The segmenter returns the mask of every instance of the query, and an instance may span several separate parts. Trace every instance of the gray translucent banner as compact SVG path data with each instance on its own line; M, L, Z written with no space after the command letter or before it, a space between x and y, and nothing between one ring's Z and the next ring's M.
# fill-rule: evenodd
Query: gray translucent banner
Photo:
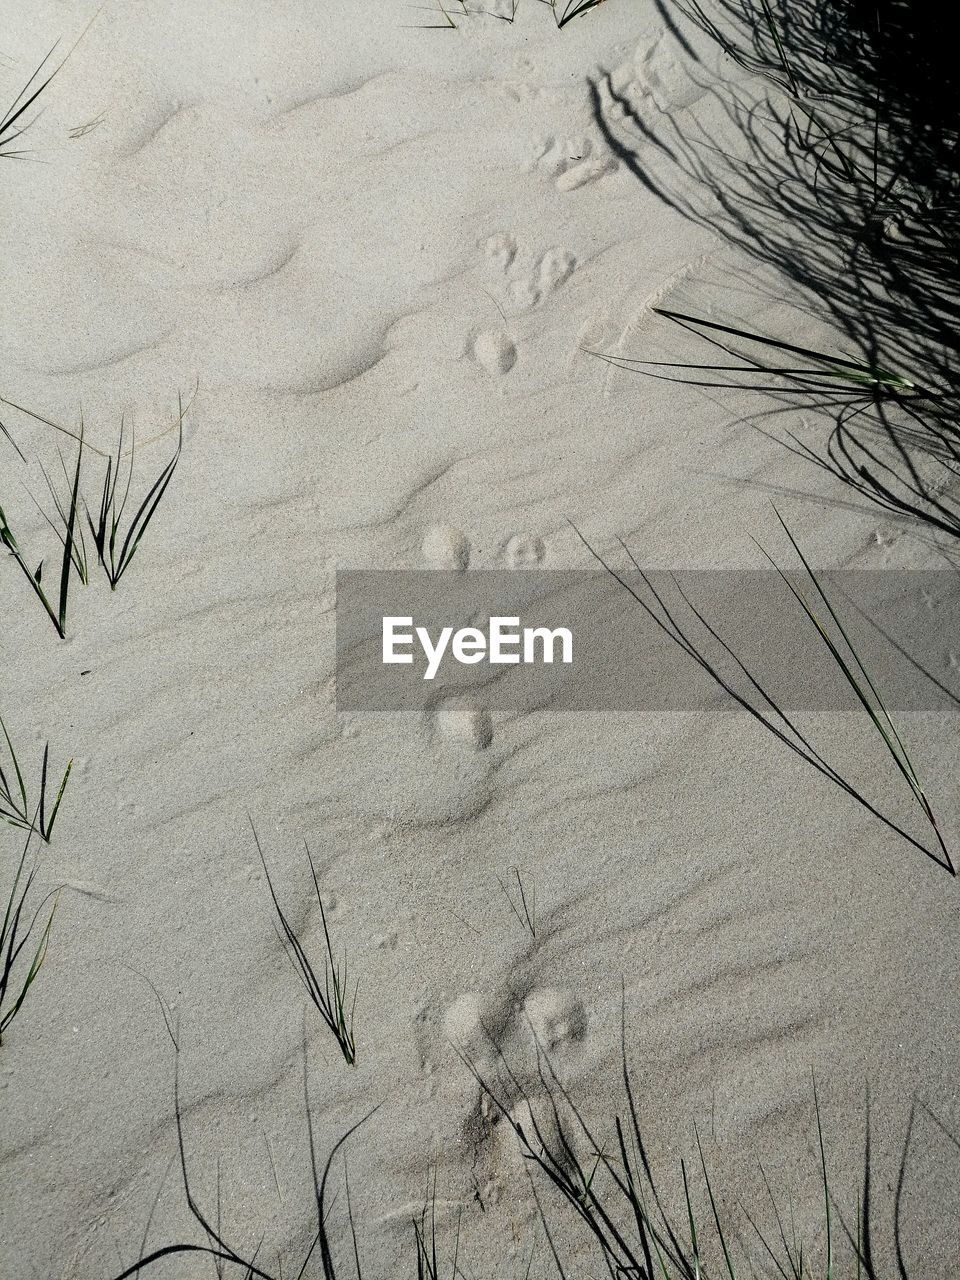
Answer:
M756 705L766 698L785 710L846 710L859 706L856 694L816 628L776 571L624 572L621 582L605 571L345 571L337 574L337 706L340 711L425 710L452 696L480 699L490 711L675 711L728 708L739 694ZM840 625L804 573L788 575L851 664L839 627L843 629L889 710L960 710L960 575L952 571L856 571L825 572L817 576Z

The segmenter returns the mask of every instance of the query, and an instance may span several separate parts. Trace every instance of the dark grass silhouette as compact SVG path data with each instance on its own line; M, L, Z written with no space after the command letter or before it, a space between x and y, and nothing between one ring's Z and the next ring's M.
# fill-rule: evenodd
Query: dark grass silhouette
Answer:
M0 931L0 1045L9 1026L20 1013L45 959L56 907L56 891L46 895L36 906L32 904L33 890L37 869L35 865L26 870L32 834L32 828L28 834L8 891ZM41 928L40 920L52 898L52 904Z
M715 343L736 342L742 363L738 383L817 410L824 437L809 443L788 435L788 446L882 508L956 537L960 526L957 360L960 353L960 184L956 160L960 146L960 102L956 71L944 54L946 32L930 12L890 0L874 5L848 0L829 5L812 0L661 0L690 74L712 111L661 111L649 94L636 107L605 78L592 84L595 119L608 142L644 186L685 216L719 233L744 253L776 271L797 291L809 313L829 322L838 333L838 351L813 354L813 365L789 386L783 370L770 380L778 357L798 355L788 333L759 333L733 319L716 327L694 315L672 315ZM718 45L726 62L763 77L770 91L759 95L709 73L692 48L692 36ZM656 375L730 386L731 381L707 360ZM844 374L859 377L859 386L838 397L836 384Z
M610 1116L603 1137L593 1127L541 1047L536 1048L536 1087L528 1089L494 1042L494 1066L482 1070L460 1055L496 1120L513 1135L526 1162L531 1200L542 1222L544 1249L536 1234L525 1275L585 1275L583 1245L597 1249L604 1273L619 1280L736 1280L761 1274L779 1275L785 1280L911 1280L909 1255L916 1253L903 1205L911 1162L918 1156L922 1121L960 1153L960 1143L940 1116L920 1102L912 1103L894 1183L879 1182L875 1173L869 1091L866 1098L862 1175L853 1194L840 1199L830 1178L830 1144L815 1080L812 1084L811 1121L819 1195L816 1249L797 1235L792 1202L775 1189L760 1165L768 1203L724 1209L697 1129L691 1132L692 1157L658 1161L652 1154L621 1029L622 1110ZM147 1247L166 1174L149 1210L134 1261L122 1267L113 1280L143 1275L172 1257L192 1255L212 1261L219 1275L268 1280L319 1275L325 1280L364 1280L363 1226L355 1218L345 1155L346 1144L377 1112L375 1106L344 1132L321 1161L316 1142L306 1049L303 1061L303 1128L316 1227L297 1257L277 1258L275 1267L264 1258L263 1241L242 1245L225 1225L218 1160L215 1208L206 1209L195 1191L186 1151L184 1116L179 1087L179 1049L175 1045L174 1107L180 1180L198 1237ZM426 1280L459 1280L501 1273L461 1263L460 1216L451 1240L441 1245L437 1224L437 1179L434 1171L421 1211L411 1219L412 1246L397 1272ZM345 1209L334 1219L333 1173L342 1156ZM757 1271L757 1258L774 1269ZM259 1229L247 1224L247 1238Z
M627 546L620 542L637 580L607 562L574 525L574 530L594 558L637 603L647 617L729 696L733 704L748 714L776 740L839 789L875 819L954 878L957 874L937 817L927 797L916 770L881 695L853 648L845 629L787 526L780 521L821 604L818 613L769 556L801 611L823 640L829 661L838 665L930 828L934 842L924 843L883 811L846 777L843 764L836 766L754 676L674 578L677 600L671 603L655 586Z
M538 1182L552 1188L554 1204L596 1245L606 1275L634 1280L741 1280L763 1274L778 1275L785 1280L838 1280L842 1276L864 1280L910 1280L903 1200L919 1119L926 1118L960 1151L960 1143L935 1113L919 1102L911 1104L893 1195L879 1207L890 1210L886 1222L880 1222L873 1164L869 1090L866 1099L862 1181L855 1191L855 1213L844 1212L830 1179L826 1137L815 1079L812 1084L812 1111L821 1195L821 1237L817 1251L795 1234L793 1206L774 1190L760 1164L769 1204L752 1208L740 1204L738 1214L722 1211L698 1131L693 1131L694 1160L666 1170L652 1157L641 1119L641 1103L628 1063L626 1040L621 1035L621 1073L624 1114L611 1117L605 1137L595 1132L548 1057L538 1045L536 1089L530 1092L498 1048L494 1072L483 1072L464 1059L480 1090L515 1137L531 1171L531 1185L559 1276L578 1274L558 1246L536 1187ZM741 1214L761 1260L774 1270L758 1271L737 1219ZM884 1235L884 1263L877 1241Z
M216 1221L201 1204L193 1189L188 1168L179 1085L179 1049L175 1046L174 1108L177 1136L177 1152L184 1194L189 1212L205 1239L205 1243L185 1241L173 1242L148 1251L147 1240L162 1185L148 1217L136 1260L117 1274L114 1280L127 1280L174 1256L197 1255L211 1259L220 1274L240 1275L245 1280L284 1280L284 1268L278 1259L277 1269L267 1269L267 1263L260 1258L262 1242L252 1249L232 1242L222 1226L222 1207L218 1175ZM336 1159L352 1136L378 1109L373 1107L335 1142L322 1165L316 1146L308 1076L306 1050L304 1046L303 1088L305 1125L317 1226L316 1231L299 1264L287 1265L286 1275L302 1280L314 1259L324 1280L336 1280L337 1272L329 1231L329 1181ZM348 1213L352 1230L352 1209Z
M25 551L19 542L1 505L0 508L0 544L9 552L61 639L65 639L71 582L79 560L75 548L78 541L81 473L83 458L83 429L81 425L76 460L70 485L69 498L66 503L56 502L56 509L62 528L54 526L61 545L60 561L57 575L58 587L56 594L49 593L43 574L45 561L40 560L35 568L31 568Z
M29 113L38 105L41 97L64 64L51 67L51 60L57 48L55 43L0 118L0 159L15 159L24 157L29 153L17 145L29 129L35 117Z
M11 407L77 441L76 459L69 469L62 453L59 458L68 490L61 495L47 471L41 467L54 506L52 515L33 499L60 544L56 594L50 587L42 557L33 569L33 559L21 543L2 506L0 510L0 543L10 554L62 640L66 634L71 587L77 579L85 586L89 581L87 549L83 531L83 510L100 565L114 591L130 568L174 476L182 454L184 420L193 403L179 396L175 447L169 460L148 484L138 502L132 495L138 456L134 437L128 443L122 418L116 451L106 454L88 444L83 419L76 434L18 404ZM84 493L83 475L90 454L103 459L104 468L95 503L90 503Z
M49 743L45 743L42 755L38 804L34 807L30 802L28 790L19 758L6 725L0 716L0 733L6 746L7 761L6 770L0 753L0 819L13 827L28 831L35 830L46 843L50 841L73 764L72 760L68 761L55 796L48 782L49 760Z
M323 972L322 980L302 943L279 902L256 830L251 822L254 838L266 878L269 891L279 922L277 935L295 972L302 983L311 1002L334 1037L347 1064L355 1066L357 1053L354 1031L355 1009L360 980L354 985L352 997L349 992L346 959L339 960L334 950L315 866L308 846L304 843L320 913L324 939Z
M130 566L173 477L181 457L183 442L183 421L191 405L185 407L181 396L178 401L177 440L173 455L149 486L144 497L130 515L128 507L136 460L136 440L132 435L129 451L125 453L125 424L122 416L116 450L106 461L99 502L94 512L86 505L88 523L100 563L114 591ZM126 458L126 475L122 475Z

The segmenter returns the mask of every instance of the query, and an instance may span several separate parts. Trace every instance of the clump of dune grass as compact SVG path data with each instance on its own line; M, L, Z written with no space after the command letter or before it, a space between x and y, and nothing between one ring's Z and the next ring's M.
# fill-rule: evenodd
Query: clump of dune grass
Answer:
M298 1266L284 1268L282 1259L278 1257L276 1267L270 1269L262 1254L263 1237L254 1249L232 1243L222 1223L222 1207L218 1180L216 1222L203 1208L192 1186L187 1162L182 1111L179 1092L179 1049L175 1044L174 1108L181 1179L188 1210L205 1238L205 1243L183 1241L173 1242L148 1251L147 1242L162 1183L150 1212L135 1261L116 1275L112 1280L127 1280L172 1257L188 1255L210 1258L220 1276L228 1271L247 1280L283 1280L292 1276L302 1280L315 1257L319 1259L319 1273L326 1280L335 1280L338 1273L329 1233L329 1215L334 1203L327 1197L330 1175L337 1157L351 1137L377 1111L375 1106L346 1130L333 1146L321 1168L316 1147L307 1070L306 1048L304 1048L303 1093L313 1197L316 1208L316 1230ZM361 1280L361 1268L348 1192L348 1215L353 1241L357 1280Z
M49 588L42 558L34 569L4 510L0 505L0 544L11 554L61 638L65 638L71 585L75 576L85 586L89 581L88 555L81 514L82 505L98 561L114 591L131 566L175 473L183 451L183 422L192 404L178 397L177 438L172 456L149 484L139 502L131 497L139 454L134 433L128 433L122 416L116 449L108 454L88 444L82 417L77 434L11 401L2 402L77 441L76 463L69 468L61 452L60 465L67 484L67 493L62 495L45 467L40 466L54 506L51 515L34 498L34 502L60 543L57 593ZM95 503L85 497L82 474L87 453L104 459L103 475Z
M614 357L619 366L710 387L739 386L774 397L789 408L800 399L834 420L825 446L812 446L789 433L782 443L885 511L921 522L954 538L960 537L960 430L957 425L956 327L958 188L955 180L958 120L951 64L932 18L919 6L897 4L878 9L848 2L828 7L808 0L673 0L660 11L675 12L721 48L726 58L776 86L776 92L748 101L721 83L717 101L742 138L744 149L721 147L711 132L684 134L666 114L645 138L715 199L726 216L722 235L802 288L818 315L841 330L854 353L812 350L748 329L654 308L735 358L736 363L670 363ZM678 30L673 30L691 62L700 62ZM662 200L672 199L667 184L654 182ZM637 163L638 177L646 181L653 166ZM692 202L680 202L689 216L701 219ZM948 72L948 78L923 72L924 65Z
M937 398L936 393L923 385L917 376L898 373L866 360L845 356L839 356L768 337L756 332L659 307L651 307L653 312L694 333L735 360L735 364L686 363L671 361L653 361L591 352L619 367L642 370L654 376L711 388L743 387L755 391L780 393L791 390L808 395L861 399L883 397L899 400L917 398L931 401ZM764 360L757 354L735 350L733 342L782 354L782 359ZM679 371L679 374L653 373L655 369Z
M786 525L776 513L828 615L818 614L779 568L772 562L824 643L830 661L836 664L853 690L887 753L905 782L933 835L933 845L923 842L882 811L825 756L761 684L673 577L679 598L690 617L702 628L704 639L696 638L694 626L681 620L678 610L659 592L627 546L620 542L646 593L605 560L574 526L575 532L600 565L637 601L648 617L740 707L776 739L885 826L953 877L957 875L937 818L883 698L857 654L819 582ZM745 679L745 691L733 682ZM708 645L712 645L716 656L710 656ZM728 661L732 665L728 671L721 664Z
M0 119L0 158L23 158L27 153L16 145L34 121L27 116L61 68L62 63L50 70L49 64L57 47L55 43L41 62Z
M355 1011L359 985L358 979L350 994L346 958L339 959L334 950L315 866L308 846L304 843L322 923L324 944L322 980L282 907L277 896L255 827L253 833L279 923L277 935L294 970L301 981L311 1002L334 1037L347 1064L355 1066L357 1052L354 1031Z
M93 512L87 505L87 518L100 563L114 591L130 566L143 538L174 475L182 453L184 418L188 410L180 396L178 404L177 442L172 456L150 485L144 497L130 515L128 507L136 460L136 439L131 433L130 450L125 453L125 421L122 415L116 451L106 461L99 502Z
M839 356L764 336L756 332L665 309L653 308L654 312L683 327L733 359L734 363L715 363L655 361L591 352L617 367L654 377L714 389L740 388L773 396L788 408L799 402L833 415L834 425L824 452L811 447L792 432L786 432L789 442L777 441L884 510L919 521L954 538L960 538L960 507L955 492L960 476L960 434L946 393L931 389L917 372L892 370L875 361Z
M496 1044L497 1066L493 1075L481 1071L468 1058L462 1058L499 1120L505 1122L517 1140L531 1176L531 1189L542 1219L548 1245L561 1279L569 1274L536 1186L539 1180L551 1187L560 1207L597 1247L607 1275L635 1280L705 1280L709 1277L742 1280L758 1273L737 1242L741 1236L736 1224L721 1209L698 1131L694 1128L695 1164L681 1158L671 1187L649 1153L622 1032L621 1061L626 1114L613 1116L611 1132L604 1141L592 1129L541 1047L537 1046L538 1088L531 1095ZM813 1100L823 1202L823 1240L818 1261L797 1237L789 1238L784 1226L784 1213L767 1181L777 1230L765 1228L745 1209L744 1214L764 1253L785 1280L813 1280L818 1274L832 1280L838 1275L833 1191L830 1186L819 1100L814 1081ZM870 1241L869 1194L858 1198L856 1230L843 1229L857 1274L876 1278ZM681 1212L673 1214L667 1205L680 1191ZM705 1211L697 1208L696 1182L705 1194Z
M723 1207L696 1125L692 1130L693 1159L659 1160L652 1154L641 1118L641 1104L628 1063L625 1018L622 1012L620 1046L623 1109L608 1118L609 1131L603 1138L593 1130L540 1044L536 1045L537 1083L529 1090L511 1067L502 1048L492 1040L493 1063L482 1070L462 1053L461 1058L492 1110L492 1123L501 1123L512 1133L526 1162L531 1199L540 1217L549 1256L536 1254L536 1240L525 1273L546 1274L551 1261L559 1278L606 1273L614 1280L736 1280L776 1274L784 1280L879 1280L888 1274L878 1259L878 1197L871 1155L871 1123L868 1091L862 1180L856 1191L855 1216L847 1217L828 1176L827 1144L816 1080L812 1080L812 1122L819 1207L815 1249L796 1230L793 1203L775 1191L762 1165L758 1164L770 1206ZM335 1161L352 1135L378 1111L374 1106L340 1137L321 1166L315 1139L305 1042L303 1054L303 1101L316 1227L302 1254L293 1260L277 1256L275 1268L265 1261L263 1234L254 1247L237 1244L224 1225L218 1161L216 1219L201 1206L188 1169L179 1086L180 1044L175 1040L174 1107L181 1178L188 1208L203 1241L177 1240L149 1250L147 1244L163 1181L156 1195L134 1261L112 1279L127 1280L177 1255L211 1259L220 1274L251 1280L281 1280L315 1274L331 1280L346 1274L361 1280L364 1272L347 1170L344 1163L347 1232L343 1241L333 1239L330 1180ZM455 1280L504 1272L466 1270L460 1262L460 1215L450 1251L445 1257L437 1238L435 1168L421 1211L411 1218L414 1249L406 1271L420 1280ZM940 1118L922 1103L911 1105L895 1186L890 1186L892 1239L898 1280L906 1278L902 1204L917 1115L923 1112L956 1147L960 1145ZM555 1237L549 1221L556 1208L581 1234ZM585 1271L581 1245L591 1243L599 1250L602 1272ZM757 1267L757 1251L775 1270Z
M605 0L544 0L552 10L557 28L561 29L576 18L598 7Z
M0 716L0 731L6 744L8 760L6 771L0 761L0 819L17 828L28 831L34 829L46 843L50 841L73 765L72 758L67 764L55 795L52 796L52 785L48 785L49 742L45 743L42 755L38 805L33 806L28 797L28 791L18 755L4 720Z
M1 505L0 508L0 544L9 551L62 640L66 635L67 613L72 575L79 562L85 564L85 559L75 549L78 539L81 472L83 457L83 429L81 424L76 460L67 502L56 501L56 512L62 528L56 528L61 545L60 561L57 576L58 586L56 594L49 593L43 575L44 563L41 559L36 568L32 569Z
M7 1029L20 1012L44 962L56 907L56 894L45 896L35 908L28 907L37 871L35 866L25 871L33 832L32 827L28 834L7 895L3 919L0 925L0 1045ZM39 922L52 895L53 901L44 925Z

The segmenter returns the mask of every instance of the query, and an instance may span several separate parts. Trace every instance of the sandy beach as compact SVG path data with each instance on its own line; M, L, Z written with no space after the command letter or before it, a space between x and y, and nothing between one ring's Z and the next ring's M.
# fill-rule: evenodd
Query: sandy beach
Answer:
M628 1118L622 1054L665 1201L689 1238L680 1159L702 1227L705 1276L727 1276L696 1142L742 1275L778 1276L743 1209L779 1239L766 1181L806 1242L803 1276L828 1275L816 1094L829 1173L835 1276L854 1276L868 1111L876 1276L945 1277L960 1273L957 1171L958 888L950 874L732 704L721 711L509 711L477 695L401 713L337 709L335 574L348 570L583 571L627 563L621 540L645 569L744 571L769 568L756 542L796 568L775 504L814 570L950 570L950 535L875 503L783 446L787 432L820 430L804 405L759 422L761 395L643 374L630 360L719 363L728 359L654 306L846 356L847 338L764 246L773 242L704 180L745 145L719 89L762 107L780 91L655 0L608 0L558 29L555 8L535 0L438 5L386 1L35 0L5 7L0 35L2 110L52 49L57 74L23 120L22 157L1 158L0 507L53 600L62 562L43 468L68 506L82 423L85 488L92 511L121 422L135 443L134 506L174 456L182 413L182 453L131 562L113 591L86 524L87 586L75 576L62 640L12 553L0 559L0 763L12 784L11 741L34 805L47 742L51 796L74 761L49 843L35 832L24 867L36 867L23 925L40 909L18 976L57 901L42 967L0 1044L0 1275L11 1280L111 1280L164 1246L194 1245L141 1268L160 1278L269 1276L356 1276L375 1279L417 1274L417 1232L435 1233L439 1279L556 1276L616 1275L588 1229L517 1137L559 1132L550 1100L569 1095L597 1141L576 1136L586 1172L622 1168L614 1118ZM884 816L937 853L930 827L867 716L823 709L799 714L804 730ZM949 848L960 818L956 710L897 714ZM324 981L326 935L344 972L357 1061L350 1064L295 971L255 838L287 922ZM26 831L0 824L0 909L6 905ZM363 1119L332 1163L320 1222L310 1142L319 1163ZM956 690L956 637L943 633L935 675ZM774 207L782 242L830 245ZM192 1195L222 1240L203 1232L184 1194L177 1115Z

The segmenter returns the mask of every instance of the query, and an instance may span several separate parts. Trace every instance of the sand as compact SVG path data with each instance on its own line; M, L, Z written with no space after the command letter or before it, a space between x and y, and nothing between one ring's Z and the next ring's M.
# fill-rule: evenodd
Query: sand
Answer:
M2 165L2 395L69 426L108 449L123 411L145 439L165 430L195 386L181 466L133 566L114 595L101 577L74 598L67 641L59 641L12 563L0 563L0 711L34 758L44 743L75 768L37 887L63 886L46 965L0 1050L0 1273L5 1277L110 1277L135 1260L155 1200L148 1246L203 1238L190 1223L175 1163L174 1056L149 978L178 1021L180 1102L195 1192L215 1217L219 1168L222 1221L236 1245L293 1275L316 1227L303 1101L304 1048L319 1149L380 1103L349 1144L350 1188L367 1276L414 1274L411 1224L437 1167L438 1226L446 1251L460 1218L462 1266L480 1277L552 1273L516 1140L490 1110L455 1047L493 1075L491 1034L536 1098L535 1033L566 1084L605 1134L620 1109L621 993L643 1119L672 1184L699 1128L724 1204L762 1203L758 1155L815 1240L820 1226L811 1073L816 1075L836 1193L850 1207L861 1175L864 1093L870 1083L878 1187L893 1185L913 1095L956 1120L957 914L952 882L738 714L487 714L481 704L439 714L338 715L332 676L337 568L591 568L570 521L607 554L624 537L647 566L758 568L752 534L776 543L773 494L814 562L827 567L939 567L930 539L851 496L741 420L753 402L629 374L583 349L662 358L676 338L649 305L704 309L809 339L778 281L721 233L664 206L610 144L593 111L614 89L647 113L712 110L654 3L611 0L558 34L545 5L521 2L514 24L474 14L452 30L420 29L431 13L393 0L106 2L50 89L26 161ZM320 924L302 841L314 852L332 928L359 980L356 1068L347 1067L301 990L277 939L251 819L293 923L317 946ZM909 1169L910 1275L947 1275L960 1258L956 1226L936 1221L954 1171L950 1144L928 1126ZM1 80L8 97L57 37L67 50L96 12L93 2L6 5ZM30 464L0 440L1 499L26 542L47 536L25 488L43 493L37 459L56 460L57 435L13 410L3 415ZM823 714L813 724L904 822L913 814L859 721ZM956 725L908 716L930 778L957 777ZM536 892L536 937L517 919L499 885L516 866ZM549 1197L549 1217L581 1276L602 1265ZM351 1275L340 1164L330 1233ZM181 1256L156 1269L169 1278L211 1275L211 1261ZM940 787L948 829L956 829L956 787ZM169 458L169 434L142 454L157 469ZM733 73L705 49L698 78ZM700 202L694 182L672 174L677 193ZM8 868L20 837L7 831L2 852Z

